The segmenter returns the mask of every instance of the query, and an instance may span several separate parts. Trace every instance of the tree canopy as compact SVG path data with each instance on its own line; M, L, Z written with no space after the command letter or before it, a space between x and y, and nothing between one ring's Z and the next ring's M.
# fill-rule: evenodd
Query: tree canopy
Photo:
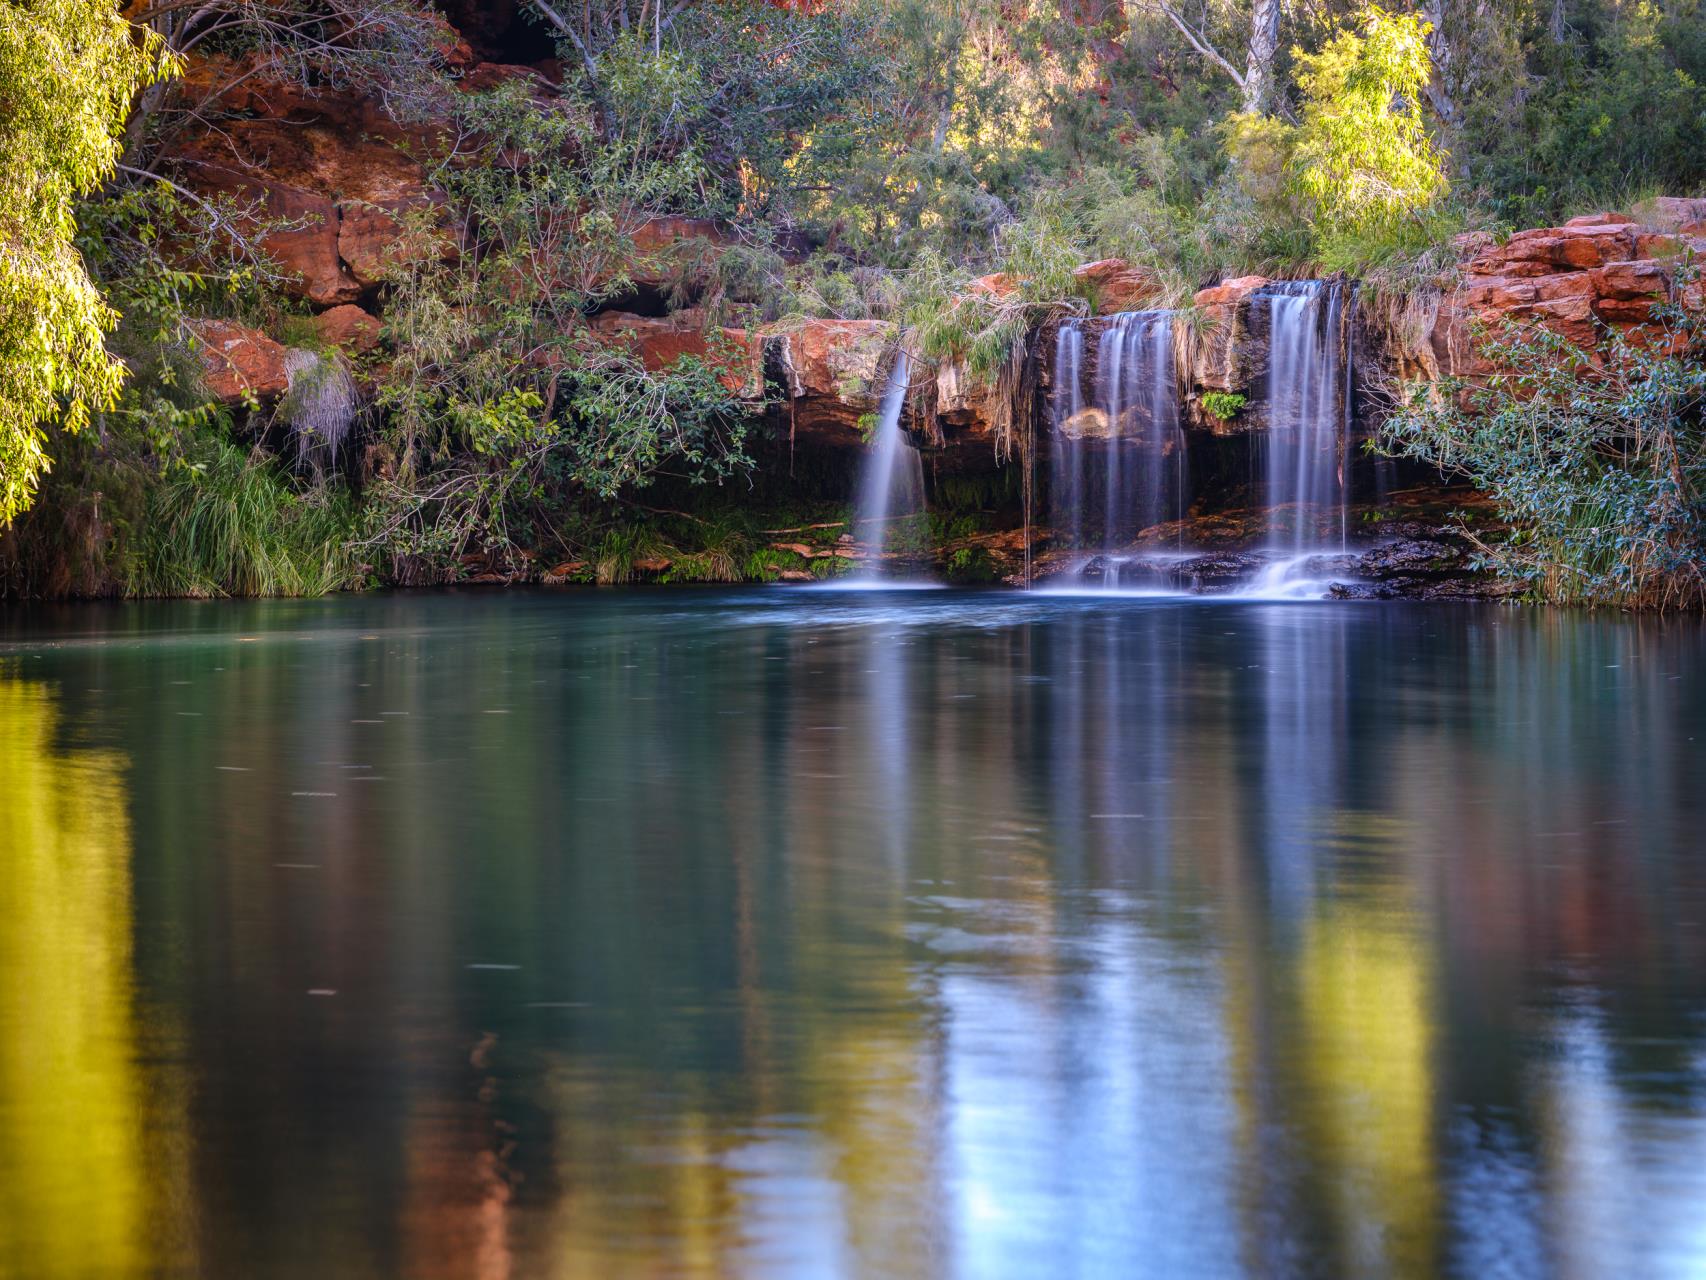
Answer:
M91 409L111 403L125 371L105 350L104 336L117 319L91 280L74 243L77 198L95 189L117 165L132 98L140 88L171 73L176 63L158 38L137 33L112 5L99 0L0 0L0 525L7 524L28 505L42 472L49 466L44 425L59 417L68 431L85 426Z

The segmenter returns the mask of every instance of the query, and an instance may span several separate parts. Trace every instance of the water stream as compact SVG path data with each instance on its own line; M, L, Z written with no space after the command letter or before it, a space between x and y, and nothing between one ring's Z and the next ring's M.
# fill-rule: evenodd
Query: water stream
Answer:
M879 408L878 418L861 471L854 513L855 533L865 547L867 560L853 582L889 581L893 579L886 558L896 522L923 513L925 508L922 461L918 450L910 444L900 424L909 384L911 361L904 349L896 355Z
M1106 589L1142 582L1144 563L1131 550L1144 531L1185 515L1188 481L1185 443L1180 419L1173 347L1173 312L1161 310L1119 313L1100 323L1096 344L1092 397L1087 403L1084 396L1086 320L1065 320L1057 333L1051 443L1053 467L1052 500L1054 529L1072 546L1100 551L1088 564Z
M1336 281L1297 281L1274 284L1263 291L1270 318L1270 346L1265 388L1269 420L1264 445L1264 497L1269 510L1268 565L1249 590L1249 594L1276 597L1320 595L1326 584L1319 576L1322 556L1345 553L1347 542L1347 478L1349 460L1352 363L1347 352L1350 315L1346 286Z

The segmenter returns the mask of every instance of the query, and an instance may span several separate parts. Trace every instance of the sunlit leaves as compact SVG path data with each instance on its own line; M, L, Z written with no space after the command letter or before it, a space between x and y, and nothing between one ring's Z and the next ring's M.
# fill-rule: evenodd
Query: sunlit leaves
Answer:
M26 5L0 0L0 526L30 505L40 474L48 468L46 427L57 419L70 431L85 425L91 410L112 403L125 371L104 349L104 336L117 320L91 281L73 243L76 199L114 171L131 96L141 87L175 70L175 62L156 37L136 34L111 4L95 0L44 0Z
M1419 17L1392 14L1372 5L1361 16L1357 29L1337 35L1317 54L1294 51L1304 106L1289 166L1291 186L1311 204L1317 221L1330 230L1352 230L1374 223L1389 222L1423 208L1444 193L1446 185L1442 159L1429 138L1422 111L1421 92L1431 73L1426 24Z

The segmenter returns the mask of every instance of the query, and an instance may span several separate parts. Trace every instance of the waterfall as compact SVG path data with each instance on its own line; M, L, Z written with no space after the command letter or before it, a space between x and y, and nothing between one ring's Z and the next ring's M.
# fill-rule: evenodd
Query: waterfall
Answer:
M1067 431L1084 417L1082 378L1084 343L1082 322L1078 320L1063 321L1057 331L1051 413L1051 519L1056 535L1075 547L1084 545L1084 506L1083 502L1085 450L1081 441Z
M860 577L867 580L885 578L884 557L893 521L924 511L922 460L918 451L908 441L899 424L909 385L910 360L903 350L896 356L879 409L878 419L861 472L854 514L855 533L867 548L869 559Z
M1058 537L1079 548L1101 546L1100 572L1105 586L1118 586L1125 553L1145 530L1185 515L1187 474L1185 443L1179 413L1170 311L1121 312L1101 322L1096 342L1093 395L1088 406L1083 397L1086 320L1063 321L1056 340L1052 410L1052 521Z
M1261 292L1269 311L1269 353L1265 389L1268 412L1264 473L1265 500L1269 510L1267 550L1271 561L1252 593L1267 595L1315 594L1321 585L1304 574L1312 558L1346 551L1352 367L1348 341L1351 313L1344 286L1337 282L1299 281L1271 285Z
M1329 549L1343 551L1346 543L1346 473L1348 460L1351 363L1345 350L1349 315L1343 286L1335 282L1301 281L1271 286L1266 292L1270 315L1270 347L1266 384L1269 419L1266 466L1267 503L1275 514L1268 544L1275 553L1296 556Z

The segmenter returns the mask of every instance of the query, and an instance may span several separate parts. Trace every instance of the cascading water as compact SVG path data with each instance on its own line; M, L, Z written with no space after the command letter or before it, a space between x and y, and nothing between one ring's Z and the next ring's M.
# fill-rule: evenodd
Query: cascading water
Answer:
M898 353L880 404L877 423L861 473L854 514L855 535L864 544L869 559L856 581L887 581L884 562L893 522L924 511L923 462L917 449L908 442L900 424L910 378L910 359L904 351Z
M1350 314L1345 287L1338 282L1298 281L1269 286L1262 295L1269 309L1269 356L1265 387L1269 421L1265 444L1264 495L1270 512L1267 549L1271 561L1249 594L1285 596L1315 594L1322 585L1307 576L1311 561L1346 549L1352 363L1348 344Z
M1103 321L1097 338L1093 398L1087 405L1084 398L1085 320L1063 321L1056 339L1052 412L1052 519L1057 533L1077 548L1100 546L1101 583L1112 589L1134 566L1125 554L1144 530L1185 515L1186 453L1179 413L1170 311L1122 312Z

